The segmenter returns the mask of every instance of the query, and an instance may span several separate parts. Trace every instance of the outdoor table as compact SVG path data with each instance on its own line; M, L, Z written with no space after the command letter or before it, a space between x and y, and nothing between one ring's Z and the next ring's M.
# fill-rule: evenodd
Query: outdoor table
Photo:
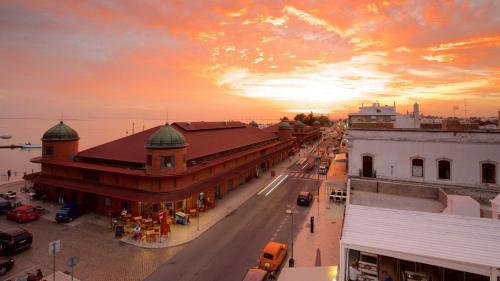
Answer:
M190 209L189 212L191 216L196 217L198 212L196 209Z

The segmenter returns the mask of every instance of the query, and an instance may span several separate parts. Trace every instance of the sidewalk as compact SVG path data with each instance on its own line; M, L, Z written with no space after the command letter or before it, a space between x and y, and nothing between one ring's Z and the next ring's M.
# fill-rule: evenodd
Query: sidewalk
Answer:
M342 225L344 213L344 204L331 202L329 200L327 194L325 181L323 181L320 187L320 198L319 203L315 200L303 225L296 229L297 234L294 241L294 258L296 267L326 266L339 265L339 242L342 229ZM335 162L334 160L328 172L328 183L333 183L338 186L345 187L347 179L345 172L345 162ZM314 233L310 232L310 219L311 215L315 217Z
M289 158L291 160L285 160L270 169L251 181L226 194L222 200L218 201L216 207L201 213L199 217L191 218L189 225L184 225L170 224L171 232L167 238L163 239L159 242L144 242L142 243L132 239L122 238L121 241L127 243L135 245L139 247L148 248L164 248L182 245L190 242L202 234L216 224L226 216L238 208L251 197L270 182L276 177L285 172L287 168L298 160L297 155ZM270 177L271 171L276 171L275 177Z

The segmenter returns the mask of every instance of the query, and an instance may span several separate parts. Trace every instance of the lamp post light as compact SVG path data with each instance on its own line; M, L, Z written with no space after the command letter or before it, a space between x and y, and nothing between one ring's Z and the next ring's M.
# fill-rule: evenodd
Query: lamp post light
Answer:
M294 246L293 241L294 243L293 234L293 211L291 209L287 209L285 213L291 215L291 258L289 260L289 267L294 267L294 254L293 250Z

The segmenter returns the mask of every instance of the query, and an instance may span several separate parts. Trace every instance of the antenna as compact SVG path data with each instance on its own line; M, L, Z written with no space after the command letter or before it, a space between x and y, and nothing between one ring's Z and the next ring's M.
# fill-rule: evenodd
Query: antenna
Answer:
M464 118L467 118L467 112L466 103L466 99L464 99Z

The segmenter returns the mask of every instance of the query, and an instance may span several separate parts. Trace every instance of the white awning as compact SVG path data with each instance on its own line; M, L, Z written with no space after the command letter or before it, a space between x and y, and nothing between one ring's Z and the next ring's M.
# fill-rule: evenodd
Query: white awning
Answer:
M423 263L490 276L492 268L500 268L500 220L487 219L443 214L370 207L352 204L347 206L341 244L342 249L353 249Z

